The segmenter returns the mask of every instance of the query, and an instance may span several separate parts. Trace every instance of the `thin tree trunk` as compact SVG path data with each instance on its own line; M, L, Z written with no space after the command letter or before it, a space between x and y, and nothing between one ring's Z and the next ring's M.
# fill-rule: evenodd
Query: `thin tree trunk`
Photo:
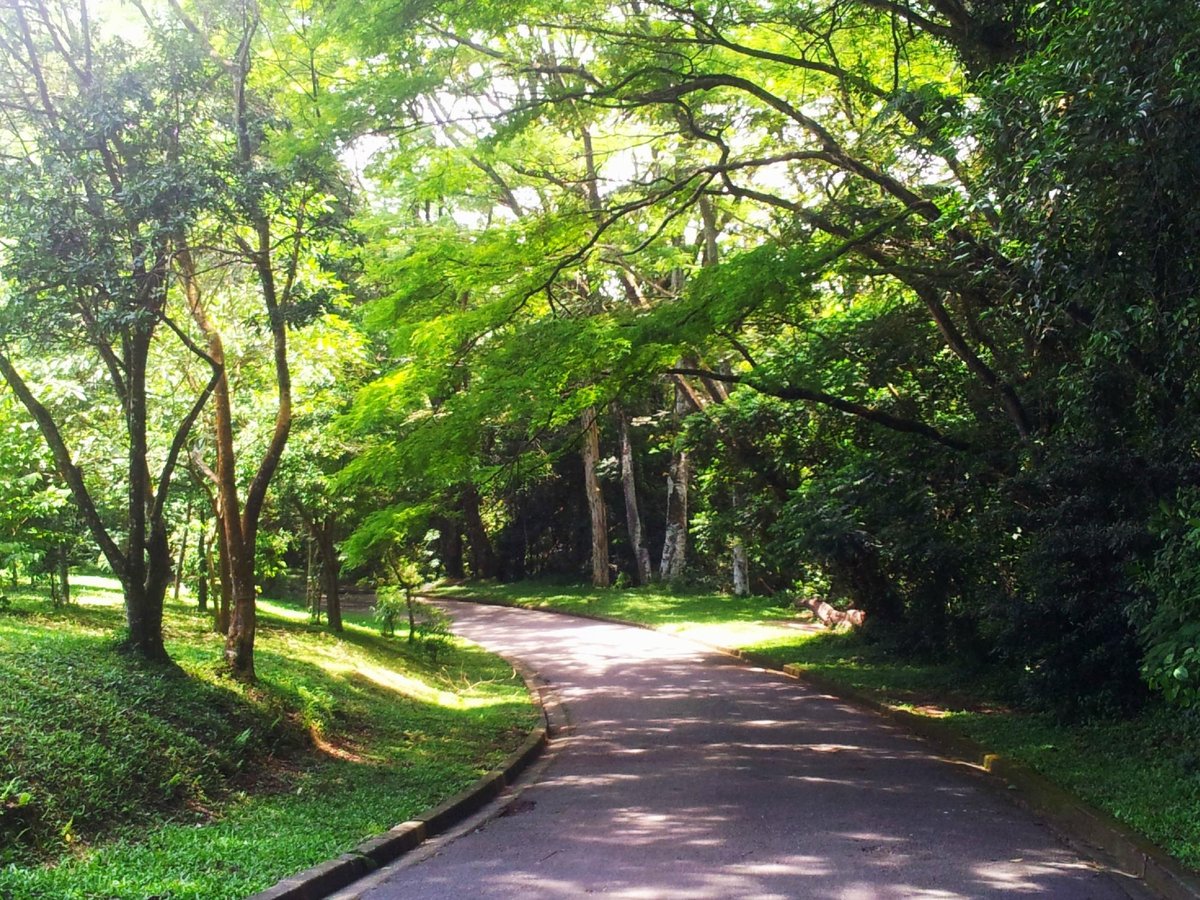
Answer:
M64 604L69 604L71 600L71 592L69 578L69 554L66 545L58 546L55 558L60 597Z
M189 495L186 511L182 537L180 543L179 556L175 571L173 590L173 599L176 603L179 600L188 545L188 539L193 507L192 497Z
M265 233L265 219L255 223L259 247L254 262L270 321L278 403L272 437L246 492L244 505L239 499L236 480L236 461L231 398L221 335L208 317L201 294L195 261L186 243L180 240L175 252L190 314L205 337L209 359L218 374L213 394L216 470L204 469L208 477L216 486L217 498L215 506L222 541L220 545L231 598L224 656L234 676L247 682L255 679L253 653L256 624L255 560L257 529L266 492L285 446L291 423L291 385L286 353L286 334L279 318L274 274L270 267L269 231Z
M613 402L612 409L618 425L622 484L626 511L626 518L632 550L635 558L637 582L640 585L650 584L654 575L649 552L645 543L643 528L638 502L634 458L630 436L628 419L620 404Z
M273 431L241 503L236 488L236 465L228 380L220 333L206 314L191 248L182 234L176 237L175 256L190 313L207 341L209 359L218 377L213 396L216 411L215 422L216 472L207 472L218 488L217 512L232 599L224 656L234 677L249 682L255 679L253 652L256 624L255 554L257 532L265 498L289 436L292 419L292 395L284 309L288 304L300 262L300 234L304 231L301 214L296 220L291 253L280 280L276 280L275 255L278 242L272 233L270 215L261 207L253 203L248 211L254 239L236 239L242 256L255 272L270 334L277 402ZM244 9L241 40L225 67L233 81L233 119L237 136L237 160L249 170L254 160L255 150L247 88L253 39L260 23L257 7L252 3ZM175 11L193 34L203 37L203 31L175 4ZM211 54L218 55L210 43Z
M591 540L592 584L598 587L606 587L610 584L609 551L607 528L607 514L600 483L595 471L599 456L599 431L595 408L589 407L582 413L583 439L581 452L584 470L585 489L590 516Z
M344 628L340 603L340 591L338 582L339 574L337 563L326 562L322 567L322 577L324 581L328 623L333 632L342 632ZM336 558L336 552L332 555Z
M336 632L344 631L340 603L339 583L340 573L340 564L334 540L335 525L332 516L317 525L317 547L321 560L321 578L324 588L328 622L331 629Z
M660 577L664 580L677 579L685 569L688 525L688 491L690 476L690 466L687 450L677 446L673 448L667 479L667 510L664 546L660 562ZM681 421L687 409L687 400L677 384L675 390L675 419L677 424Z
M740 493L735 487L732 492L731 502L734 514L734 533L731 544L733 591L735 595L741 596L749 594L749 560L743 539L737 531L737 513L742 504Z
M206 612L208 604L210 556L209 550L206 545L206 528L203 523L199 531L197 550L197 568L198 572L197 585L197 599L198 609L202 612Z
M316 545L316 539L310 523L308 539L306 543L305 597L311 620L319 625L321 614L321 588L318 570L318 555Z
M222 337L209 319L202 300L195 262L188 247L181 242L176 254L190 313L206 339L208 355L220 375L213 396L216 470L204 469L216 490L215 508L221 564L223 602L228 595L228 607L222 602L222 613L227 611L225 659L236 678L253 681L253 640L255 625L253 562L254 546L248 542L239 513L240 505L237 491L232 408Z
M233 597L232 583L229 572L229 563L225 532L218 517L216 524L217 552L216 567L220 592L219 602L215 605L214 630L223 635L228 633L232 613Z

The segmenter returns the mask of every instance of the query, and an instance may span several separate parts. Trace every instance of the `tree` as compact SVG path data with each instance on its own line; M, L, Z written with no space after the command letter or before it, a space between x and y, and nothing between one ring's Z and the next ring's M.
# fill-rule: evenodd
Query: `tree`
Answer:
M296 361L298 404L294 425L295 436L290 451L283 457L277 477L277 506L284 521L298 521L300 531L307 535L310 551L310 575L320 574L307 588L314 594L311 610L319 618L320 598L324 594L329 624L334 631L342 631L339 585L341 561L338 545L358 518L359 499L341 485L336 476L352 457L354 448L338 419L367 373L367 348L361 335L345 319L331 313L297 334Z
M212 36L177 4L172 16L219 67L226 81L232 142L225 164L229 202L220 216L175 233L175 273L181 284L188 311L204 345L204 355L215 371L213 430L214 464L195 454L195 463L214 484L215 511L221 533L219 553L232 595L225 654L230 669L238 678L253 680L256 588L255 565L258 532L267 492L282 457L292 424L293 396L287 331L323 309L335 284L316 261L316 248L329 243L347 217L347 195L339 167L320 137L272 140L283 130L270 125L265 114L270 106L257 92L252 76L261 45L260 33L269 27L256 3L246 2L227 10L213 28L234 51L222 57ZM262 324L270 338L275 407L273 422L243 493L239 489L239 460L249 449L236 447L233 390L226 349L228 336L213 310L211 291L223 287L212 272L234 277L236 287L256 293ZM285 18L276 24L285 35L291 25ZM284 88L263 84L263 93ZM163 27L149 17L150 27Z
M3 164L0 168L0 230L7 244L2 269L6 280L0 312L0 372L39 429L87 527L124 589L129 646L146 659L165 660L161 629L163 595L172 575L165 506L175 468L189 431L216 384L215 376L203 384L192 401L162 411L175 422L164 443L152 435L148 372L167 345L158 337L165 330L184 347L189 342L167 312L173 235L212 204L211 167L207 158L205 64L185 45L166 37L135 47L102 27L85 4L73 10L38 3L10 5L0 12L0 91L4 96ZM85 397L106 390L119 407L124 435L125 498L119 517L107 517L97 500L98 487L76 461L60 411L39 396L44 381L37 362L48 353L96 361L71 373Z

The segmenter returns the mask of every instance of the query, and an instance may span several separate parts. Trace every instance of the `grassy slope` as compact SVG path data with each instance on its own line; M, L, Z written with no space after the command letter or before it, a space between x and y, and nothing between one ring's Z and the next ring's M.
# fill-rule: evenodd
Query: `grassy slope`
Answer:
M0 898L206 898L242 897L294 872L337 854L465 787L517 746L537 718L521 683L501 660L459 643L432 659L420 649L351 624L341 638L307 626L301 613L264 602L257 646L258 686L248 689L219 674L220 642L202 617L179 606L168 611L168 648L181 670L144 668L112 651L112 630L120 624L119 597L107 582L91 581L79 605L58 612L26 594L0 620Z
M997 752L1022 761L1119 818L1188 865L1200 869L1200 749L1200 723L1195 716L1156 708L1127 721L1101 721L1069 726L1005 705L984 673L896 659L852 634L828 632L763 598L740 598L710 594L675 595L660 589L602 590L531 582L514 585L470 585L440 589L442 595L476 596L531 607L609 616L648 625L718 645L755 651L780 664L794 663L820 672L825 677L868 692L890 703L938 717Z

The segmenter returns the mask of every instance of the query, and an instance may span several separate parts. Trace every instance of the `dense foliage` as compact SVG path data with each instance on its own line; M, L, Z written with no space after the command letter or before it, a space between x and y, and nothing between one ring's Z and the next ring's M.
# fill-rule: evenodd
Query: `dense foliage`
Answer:
M411 544L433 529L445 572L459 574L464 534L476 576L583 570L604 558L627 580L646 580L642 554L653 546L665 577L685 551L688 574L736 589L812 591L862 607L875 637L914 652L994 661L1012 672L1027 699L1069 715L1139 703L1146 681L1176 701L1190 704L1197 675L1192 579L1196 312L1194 180L1196 11L1170 1L1135 10L1123 4L639 3L580 4L475 6L449 3L388 5L358 31L381 94L406 84L405 121L420 120L378 153L372 170L389 205L368 248L369 325L390 343L392 370L361 393L350 422L365 446L344 476L392 504L355 548L395 539L400 520ZM379 103L372 122L396 123L397 109ZM682 521L676 492L690 485Z
M213 603L232 670L253 679L254 581L307 559L312 611L338 629L340 571L393 583L403 571L511 580L538 573L590 574L593 583L701 580L741 593L791 590L861 607L869 636L911 652L993 662L1013 675L1026 699L1069 716L1139 704L1149 688L1183 706L1200 698L1200 626L1196 625L1197 212L1198 11L1186 4L831 1L675 3L670 0L259 4L210 0L86 16L29 1L0 16L7 120L3 132L0 368L29 420L51 451L21 463L28 429L2 446L0 463L31 487L0 519L10 568L64 574L82 522L125 587L132 643L161 657L156 621L174 567Z

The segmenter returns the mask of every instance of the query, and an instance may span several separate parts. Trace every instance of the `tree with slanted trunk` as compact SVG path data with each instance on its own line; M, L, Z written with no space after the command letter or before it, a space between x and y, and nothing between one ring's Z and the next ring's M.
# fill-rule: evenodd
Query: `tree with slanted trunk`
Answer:
M0 95L9 98L0 132L0 232L6 247L0 303L0 373L39 429L88 530L121 583L125 601L128 646L147 660L166 660L161 627L163 601L172 570L165 506L176 466L192 426L216 384L215 374L202 376L195 396L156 404L148 385L155 362L182 347L198 350L170 315L169 294L174 235L216 204L208 127L210 64L167 34L134 47L104 27L85 3L74 8L37 3L8 5L0 14ZM98 401L104 390L120 410L124 496L117 516L98 498L103 487L80 463L67 419L45 388L47 353L93 363L76 367L75 390ZM155 433L150 420L175 420L165 443Z
M231 201L221 217L173 235L174 267L191 319L216 376L211 427L213 460L194 452L192 461L213 485L221 561L232 594L224 659L236 678L255 679L253 653L256 624L256 553L258 533L267 493L282 458L293 423L293 378L288 345L289 327L303 324L324 309L336 284L315 260L315 252L340 233L348 212L348 195L339 165L324 142L274 130L264 124L261 109L277 86L254 82L255 63L273 36L257 4L248 1L206 22L212 35L176 4L172 15L222 69L233 134L226 166ZM257 463L243 489L238 482L249 451L238 446L235 389L227 346L234 322L222 320L214 306L229 282L256 296L258 324L270 338L270 380L276 398L273 421L257 452ZM218 37L236 49L223 57L216 48ZM310 54L308 62L316 79L316 62ZM295 131L301 123L294 119L287 124ZM289 110L299 118L307 110ZM148 19L150 28L164 26ZM315 106L308 114L319 119ZM336 577L335 565L325 568Z

